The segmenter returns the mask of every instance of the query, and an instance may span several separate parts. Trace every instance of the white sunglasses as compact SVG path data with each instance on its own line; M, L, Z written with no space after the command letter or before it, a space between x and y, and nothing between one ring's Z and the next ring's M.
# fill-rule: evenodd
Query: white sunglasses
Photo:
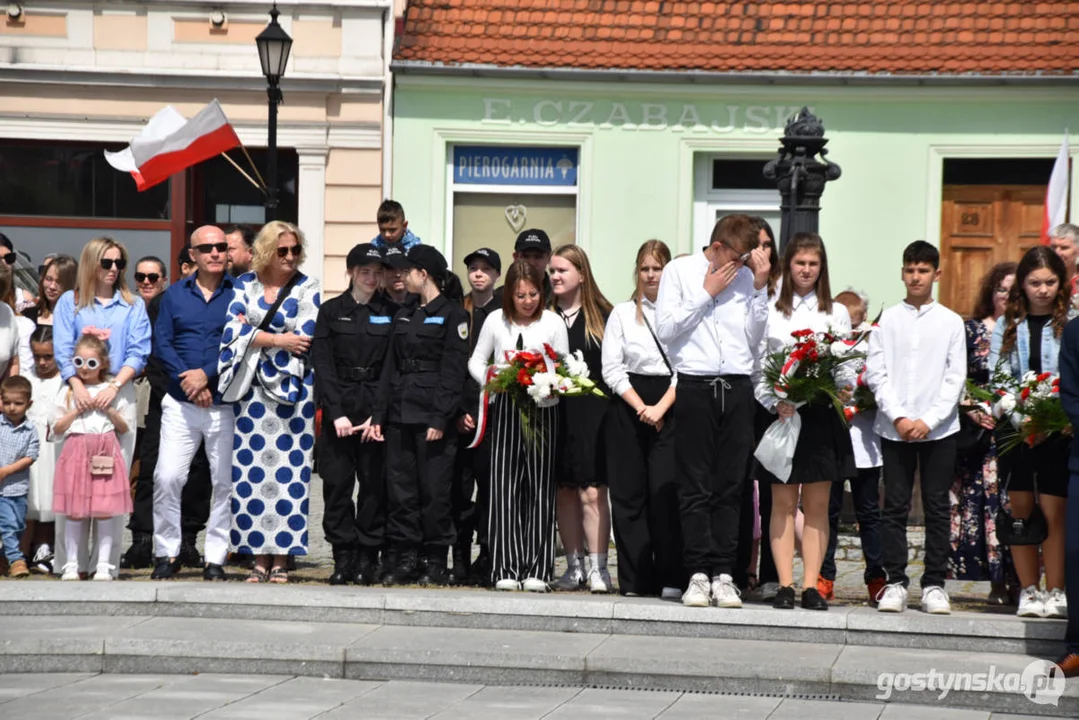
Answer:
M77 368L85 367L90 370L95 370L101 367L101 362L96 358L89 358L85 359L81 357L77 356L72 359L73 365Z

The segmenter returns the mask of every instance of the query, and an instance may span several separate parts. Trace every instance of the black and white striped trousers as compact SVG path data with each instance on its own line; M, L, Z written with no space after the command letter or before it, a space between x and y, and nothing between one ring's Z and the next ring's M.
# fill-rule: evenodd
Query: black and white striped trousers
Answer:
M532 429L540 435L534 445L525 441L522 431L520 414L516 406L506 396L497 396L492 404L489 425L491 460L490 510L488 518L488 538L490 546L492 583L502 579L523 580L529 578L537 578L548 582L552 580L554 559L555 501L554 467L558 420L557 407L535 408L532 417Z

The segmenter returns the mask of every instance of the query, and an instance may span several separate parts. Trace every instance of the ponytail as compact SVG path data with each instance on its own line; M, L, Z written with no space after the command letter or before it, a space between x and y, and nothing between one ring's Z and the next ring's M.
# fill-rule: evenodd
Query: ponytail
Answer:
M464 301L464 295L463 286L459 278L452 271L448 271L440 278L435 278L441 293L451 301L461 305Z

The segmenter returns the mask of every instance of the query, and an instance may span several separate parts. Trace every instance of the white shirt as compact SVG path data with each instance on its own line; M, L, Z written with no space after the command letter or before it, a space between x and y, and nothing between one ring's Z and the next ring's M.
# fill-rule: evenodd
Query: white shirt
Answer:
M101 434L115 431L113 423L103 411L95 409L89 412L78 416L64 433L52 432L51 439L55 441L74 434ZM73 393L69 393L65 387L55 399L51 426L62 416L68 413L74 406ZM125 411L130 405L124 394L120 392L113 401L111 406L126 416ZM92 398L109 387L108 383L101 383L85 387Z
M6 303L0 302L0 373L6 370L12 358L19 356L20 330L16 315Z
M701 252L691 256L675 259L664 268L656 304L656 333L668 350L670 360L676 372L702 376L733 375L750 375L754 367L756 354L766 329L768 310L766 289L755 290L753 272L747 267L740 268L731 284L714 298L705 291L703 284L711 263Z
M533 352L543 352L543 344L549 344L560 354L568 354L569 348L567 328L563 320L552 311L544 310L540 318L525 326L514 323L500 309L492 312L485 321L468 364L469 371L473 378L482 388L485 384L487 368L492 359L496 364L505 362L505 351L517 352L518 337L522 340L521 349ZM536 404L543 407L557 404L557 396L552 396L546 400Z
M875 429L882 438L903 441L893 424L896 420L903 417L924 422L931 429L926 440L937 440L953 434L959 430L958 405L966 380L966 348L963 322L959 315L936 302L931 302L918 309L904 302L883 311L878 327L870 334L866 371L866 382L875 395L878 407Z
M768 410L774 412L778 400L767 385L760 370L766 357L794 344L795 340L790 333L795 331L808 329L816 332L831 332L838 335L850 334L851 328L851 321L846 307L840 303L832 302L831 314L819 311L818 296L812 291L804 296L793 295L792 302L793 308L789 318L776 308L776 301L769 303L768 310L767 328L761 346L757 368L755 372L755 394L758 401Z
M634 300L616 304L611 313L605 329L601 354L603 379L614 392L620 396L632 387L629 378L629 374L656 376L671 376L671 386L676 386L676 379L665 362L656 341L645 322L637 320L637 305ZM641 299L641 309L643 316L655 329L655 305L645 297Z
M18 353L20 364L20 374L25 375L28 370L34 366L32 350L30 346L30 338L37 327L33 321L26 317L19 315L16 319L19 335L19 342Z
M65 398L60 395L67 387L58 371L52 378L45 379L39 378L32 365L21 374L31 382L32 394L32 403L26 414L29 419L37 425L42 426L48 425L52 411L56 405L63 402ZM44 436L40 438L44 442L46 438Z

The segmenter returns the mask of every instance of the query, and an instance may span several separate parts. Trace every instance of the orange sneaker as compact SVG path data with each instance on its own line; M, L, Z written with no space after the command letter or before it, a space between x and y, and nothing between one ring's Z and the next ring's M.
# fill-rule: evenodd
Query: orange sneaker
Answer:
M877 599L887 583L885 578L875 578L870 580L866 583L870 607L877 607Z
M24 559L19 559L10 564L9 577L14 578L21 578L28 577L30 574L27 564Z
M817 589L820 594L826 601L830 601L834 600L834 581L819 577L817 584Z

